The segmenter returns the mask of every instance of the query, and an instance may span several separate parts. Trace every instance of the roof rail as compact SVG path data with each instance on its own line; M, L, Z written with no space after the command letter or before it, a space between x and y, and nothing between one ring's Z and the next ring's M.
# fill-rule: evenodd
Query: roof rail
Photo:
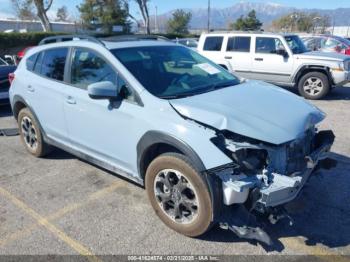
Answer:
M162 36L156 35L143 35L139 34L141 35L124 35L114 36L103 38L102 39L103 41L112 42L118 42L135 41L151 40L162 41L171 41L167 38Z
M103 42L94 37L85 35L57 35L59 36L55 36L47 37L43 39L39 42L39 45L43 45L53 43L69 41L84 40L93 42L99 44L104 45Z

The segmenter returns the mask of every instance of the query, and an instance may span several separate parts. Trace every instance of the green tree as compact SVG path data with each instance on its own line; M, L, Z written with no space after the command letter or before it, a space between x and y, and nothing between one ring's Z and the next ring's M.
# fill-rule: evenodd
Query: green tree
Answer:
M235 23L230 24L229 28L233 30L244 31L252 30L250 31L260 30L263 24L260 21L256 16L256 12L255 10L251 10L246 17L242 16L237 19Z
M77 7L80 13L81 19L86 28L94 30L100 27L107 33L111 33L114 26L119 25L124 27L124 31L128 31L130 27L130 24L128 20L128 13L123 7L123 3L119 0L84 0L82 4Z
M317 13L315 13L293 12L295 13L288 14L277 19L272 22L273 29L281 31L292 31L307 32L309 33L318 29L323 33L329 25L329 21L330 21L328 16L322 16Z
M50 22L48 18L47 13L51 7L53 2L53 0L11 0L12 6L13 6L15 11L20 19L33 19L34 17L38 17L41 23L42 27L45 32L50 31L52 30ZM36 10L36 15L35 13Z
M56 21L68 21L68 11L66 6L62 6L62 7L57 9L56 18L57 16Z
M168 33L173 34L187 34L189 33L188 29L192 16L191 12L187 12L182 9L178 9L173 13L173 17L168 21L167 28Z

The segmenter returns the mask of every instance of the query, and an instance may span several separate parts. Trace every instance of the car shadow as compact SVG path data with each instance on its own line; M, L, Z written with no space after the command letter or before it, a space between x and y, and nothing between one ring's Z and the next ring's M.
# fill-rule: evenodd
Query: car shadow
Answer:
M350 86L339 86L332 89L332 90L327 96L320 100L326 101L345 100L350 100ZM297 88L292 87L288 87L280 86L282 88L288 91L297 95L299 95Z
M266 219L263 228L270 236L273 242L273 246L268 246L260 244L267 252L275 251L280 252L286 248L280 239L292 237L302 237L306 246L314 246L321 244L330 248L335 248L344 247L350 244L350 207L349 203L350 195L350 179L349 175L350 165L350 158L331 152L330 156L338 161L337 167L330 170L319 170L311 177L300 194L297 199L285 206L295 223L291 227L288 220L282 220L275 225L271 225ZM257 242L238 238L231 232L216 227L200 238L205 241L224 242L229 242L233 243L242 242L248 242L257 246Z

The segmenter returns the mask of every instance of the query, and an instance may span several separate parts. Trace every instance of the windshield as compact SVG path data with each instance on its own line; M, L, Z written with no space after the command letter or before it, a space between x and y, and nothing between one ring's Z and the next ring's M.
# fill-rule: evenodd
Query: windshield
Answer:
M302 41L298 36L285 36L285 40L286 40L291 50L292 50L293 54L299 54L303 53L308 52L308 50Z
M116 49L111 51L119 60L136 78L148 91L159 98L170 99L174 99L209 92L221 88L233 86L240 83L239 79L234 76L219 66L195 52L187 48L179 46L149 46L145 47L139 47Z

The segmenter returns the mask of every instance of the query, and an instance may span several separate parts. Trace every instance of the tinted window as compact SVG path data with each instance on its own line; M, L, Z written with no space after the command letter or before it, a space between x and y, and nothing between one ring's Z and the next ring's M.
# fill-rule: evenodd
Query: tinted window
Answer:
M223 37L207 37L205 41L204 48L205 51L221 51L221 49L223 41Z
M277 49L284 49L284 47L281 41L277 38L271 38L261 37L257 37L256 40L256 53L260 53L275 54L277 53Z
M44 56L41 68L41 75L51 78L56 80L63 81L64 77L64 71L65 63L68 51L68 49L66 48L56 48L58 49L54 49L48 50L44 52Z
M71 83L77 86L82 88L86 88L90 84L105 81L109 81L116 84L117 75L113 69L103 58L96 54L88 50L82 49L77 49L74 54L71 71Z
M42 65L43 57L44 53L42 52L38 54L37 60L34 66L34 67L33 71L38 74L40 74Z
M240 52L250 52L250 47L251 37L230 37L228 41L227 50L227 51Z
M26 63L27 69L31 71L35 70L34 69L34 66L38 56L38 53L37 53L33 55L28 58L27 57Z

